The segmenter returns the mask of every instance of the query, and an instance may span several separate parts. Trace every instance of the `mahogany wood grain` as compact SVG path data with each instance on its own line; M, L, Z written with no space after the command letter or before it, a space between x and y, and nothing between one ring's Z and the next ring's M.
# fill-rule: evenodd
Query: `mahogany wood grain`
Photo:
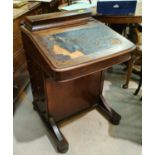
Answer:
M99 95L100 86L100 82L101 72L97 72L97 73L79 78L75 80L73 80L66 82L58 82L54 80L51 78L46 80L45 83L47 97L48 103L49 115L53 117L55 121L59 121L84 109L86 109L91 106L95 103Z
M105 70L113 65L118 64L131 59L133 50L135 49L135 45L103 24L95 20L86 12L85 16L77 11L74 15L62 14L61 18L60 13L54 21L51 14L47 15L28 17L23 26L21 26L23 43L26 54L32 89L34 110L37 110L52 133L56 145L59 152L63 153L68 150L68 142L62 134L58 126L58 123L63 120L89 108L95 107L113 124L118 125L122 117L114 111L108 104L102 94ZM39 28L34 31L34 28L39 24ZM31 28L27 26L27 20ZM48 28L44 25L50 24ZM56 25L58 26L54 28L52 24ZM65 19L62 23L63 16ZM72 19L77 19L76 21Z

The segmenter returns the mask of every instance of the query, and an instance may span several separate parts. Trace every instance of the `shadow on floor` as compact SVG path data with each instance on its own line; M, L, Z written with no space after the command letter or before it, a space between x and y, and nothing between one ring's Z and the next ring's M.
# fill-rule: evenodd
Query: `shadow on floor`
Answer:
M109 127L109 133L112 137L125 139L141 144L142 142L142 114L141 110L142 110L141 106L140 95L136 96L132 95L135 90L134 88L124 89L120 88L123 83L125 78L123 74L116 74L115 71L117 72L114 67L114 72L108 73L107 73L105 85L106 89L104 91L105 97L110 104L112 108L114 108L122 117L122 121L121 119L120 125L116 126L110 124ZM17 141L22 142L27 142L35 140L46 135L50 140L50 141L54 147L54 144L50 135L44 124L36 111L35 113L32 106L32 96L30 86L29 86L26 91L25 91L17 102L19 102L15 112L14 119L14 135ZM135 86L133 87L137 87L134 82Z
M128 89L125 89L121 88L125 78L125 73L123 76L122 73L123 73L122 66L118 65L117 65L108 73L106 77L107 81L106 80L107 86L108 84L107 89L103 92L107 100L110 104L112 108L116 110L122 117L120 124L117 126L110 124L109 127L109 132L110 136L117 138L119 138L129 140L135 142L139 144L142 144L142 101L140 100L141 94L141 92L136 96L133 95L138 84L137 83L137 76L133 75Z
M15 104L16 104L14 116L13 120L14 122L13 130L14 134L15 137L18 142L29 142L40 138L44 136L48 137L49 141L52 143L53 147L55 143L54 143L52 138L45 125L41 119L39 115L36 111L34 111L32 104L32 94L30 86L30 84L21 95L20 97Z

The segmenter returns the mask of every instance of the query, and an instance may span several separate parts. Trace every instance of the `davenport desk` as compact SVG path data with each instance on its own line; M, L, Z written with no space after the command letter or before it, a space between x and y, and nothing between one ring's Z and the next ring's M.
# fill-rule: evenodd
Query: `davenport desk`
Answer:
M66 152L68 149L68 142L62 134L58 126L59 122L71 116L87 109L96 107L110 122L116 125L120 122L121 116L111 108L110 108L102 94L105 70L113 65L121 63L130 60L132 52L135 48L135 45L102 23L92 18L90 12L87 11L83 12L77 11L79 12L59 13L55 13L42 15L30 16L26 18L25 23L21 28L24 47L25 48L33 96L33 105L35 110L37 110L50 130L56 145L59 152Z

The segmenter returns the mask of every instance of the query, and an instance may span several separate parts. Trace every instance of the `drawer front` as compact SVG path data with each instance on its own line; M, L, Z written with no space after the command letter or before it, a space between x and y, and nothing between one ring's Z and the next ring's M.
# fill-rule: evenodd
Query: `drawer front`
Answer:
M13 23L13 34L16 34L20 32L20 22L22 19L22 17L19 18L14 20Z
M33 15L41 14L42 12L42 8L40 7L38 8L37 8L33 10L32 10L24 15L23 15L20 17L14 20L13 25L13 33L15 33L15 34L20 32L20 25L24 20L26 16Z
M14 103L24 89L28 83L29 81L29 75L28 73L26 59L23 47L21 36L20 26L21 24L24 20L26 16L40 14L42 13L42 8L40 6L36 8L21 16L13 21L13 72L14 70L13 79L13 95Z
M22 49L23 49L22 38L21 40L21 35L22 34L18 33L14 35L13 38L13 53L16 54L16 52L17 52Z
M24 69L26 68L22 68L15 73L17 74L14 74L13 79L13 102L15 102L21 93L27 85L29 82L29 75L27 70Z
M23 64L26 64L26 60L24 51L22 48L15 56L14 54L13 63L13 69L15 73Z

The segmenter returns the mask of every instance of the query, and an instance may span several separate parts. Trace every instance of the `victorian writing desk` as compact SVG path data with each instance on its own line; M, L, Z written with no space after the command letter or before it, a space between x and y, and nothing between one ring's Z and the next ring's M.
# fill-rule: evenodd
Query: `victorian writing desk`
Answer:
M77 11L79 12L59 13L46 14L44 15L30 16L26 18L25 23L21 28L24 47L25 48L32 89L33 97L34 101L33 102L34 109L38 111L49 128L54 139L58 150L65 153L68 149L68 142L62 134L57 123L62 120L89 108L95 107L112 123L117 125L122 117L114 111L107 103L102 94L105 70L113 65L127 61L131 58L131 52L135 47L135 45L102 23L92 18L90 12L86 11Z

